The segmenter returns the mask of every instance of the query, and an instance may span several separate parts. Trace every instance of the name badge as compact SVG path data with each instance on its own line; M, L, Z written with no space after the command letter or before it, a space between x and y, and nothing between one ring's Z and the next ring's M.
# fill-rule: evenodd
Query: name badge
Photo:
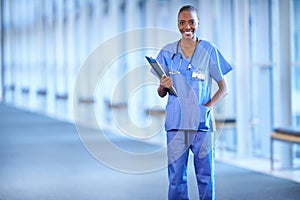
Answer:
M204 81L205 79L205 73L198 71L193 71L192 75L192 79L194 79L200 81Z

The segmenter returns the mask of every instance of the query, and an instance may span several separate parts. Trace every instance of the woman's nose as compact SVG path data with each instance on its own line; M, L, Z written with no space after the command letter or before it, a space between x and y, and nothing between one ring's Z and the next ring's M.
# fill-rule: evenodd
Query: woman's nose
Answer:
M190 24L189 23L185 23L185 27L186 29L190 29Z

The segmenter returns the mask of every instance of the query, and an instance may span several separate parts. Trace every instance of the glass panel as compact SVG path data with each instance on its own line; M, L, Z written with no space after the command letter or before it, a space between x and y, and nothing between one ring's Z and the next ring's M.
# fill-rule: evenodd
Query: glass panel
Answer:
M292 60L295 62L299 62L300 60L300 19L300 0L294 0L292 4L292 31L293 29L292 34ZM299 63L298 64L299 66Z
M230 93L226 96L225 100L218 104L215 109L215 116L217 123L217 129L218 149L222 151L225 150L228 152L236 152L237 146L237 137L235 127L236 108L235 95L235 91L234 69L226 77L227 82ZM227 61L233 66L234 58L234 36L233 29L234 31L233 16L233 6L232 1L224 0L219 1L215 1L214 6L215 12L213 30L213 41L211 42L216 43L218 48ZM225 119L225 123L221 122Z
M300 15L300 0L294 0L292 6L292 45L293 53L292 51L293 58L294 59L292 59L295 63L292 69L292 105L293 125L299 127L300 127L300 106L299 102L300 96L300 19L299 21ZM300 145L295 145L295 158L296 160L300 160Z
M272 47L270 43L270 34L271 36L270 27L270 6L268 0L250 0L250 34L251 66L252 66L251 71L251 116L252 140L253 142L252 146L254 155L267 157L269 153L269 149L270 141L269 136L272 127L271 120L271 97L271 79L272 71L271 57Z
M3 35L3 44L2 42L3 48L2 46L3 54L2 60L3 68L3 83L4 97L3 97L6 102L12 102L14 99L14 84L12 80L12 72L13 68L12 66L11 43L12 45L11 39L12 35L11 14L10 16L11 10L10 12L11 2L9 1L4 1L2 2L3 10L2 27L3 29L1 30Z
M293 125L298 126L300 126L300 106L299 102L300 96L300 0L293 0L292 5L292 17L291 15L292 23L291 43L292 45L292 64L293 62L292 69L292 109L293 121Z

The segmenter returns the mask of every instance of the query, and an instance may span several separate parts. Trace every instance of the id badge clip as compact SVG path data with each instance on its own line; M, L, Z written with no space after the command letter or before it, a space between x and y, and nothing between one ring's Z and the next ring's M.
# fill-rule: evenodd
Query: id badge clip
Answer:
M202 70L196 70L192 72L192 79L194 79L200 81L205 81L205 72Z

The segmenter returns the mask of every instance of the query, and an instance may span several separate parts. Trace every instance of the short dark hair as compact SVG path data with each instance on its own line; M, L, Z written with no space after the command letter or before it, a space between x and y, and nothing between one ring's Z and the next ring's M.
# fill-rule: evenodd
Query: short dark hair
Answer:
M178 18L180 14L180 13L184 11L195 12L197 16L197 17L199 21L198 11L199 10L195 7L191 5L184 5L186 6L182 6L179 11L178 14Z

